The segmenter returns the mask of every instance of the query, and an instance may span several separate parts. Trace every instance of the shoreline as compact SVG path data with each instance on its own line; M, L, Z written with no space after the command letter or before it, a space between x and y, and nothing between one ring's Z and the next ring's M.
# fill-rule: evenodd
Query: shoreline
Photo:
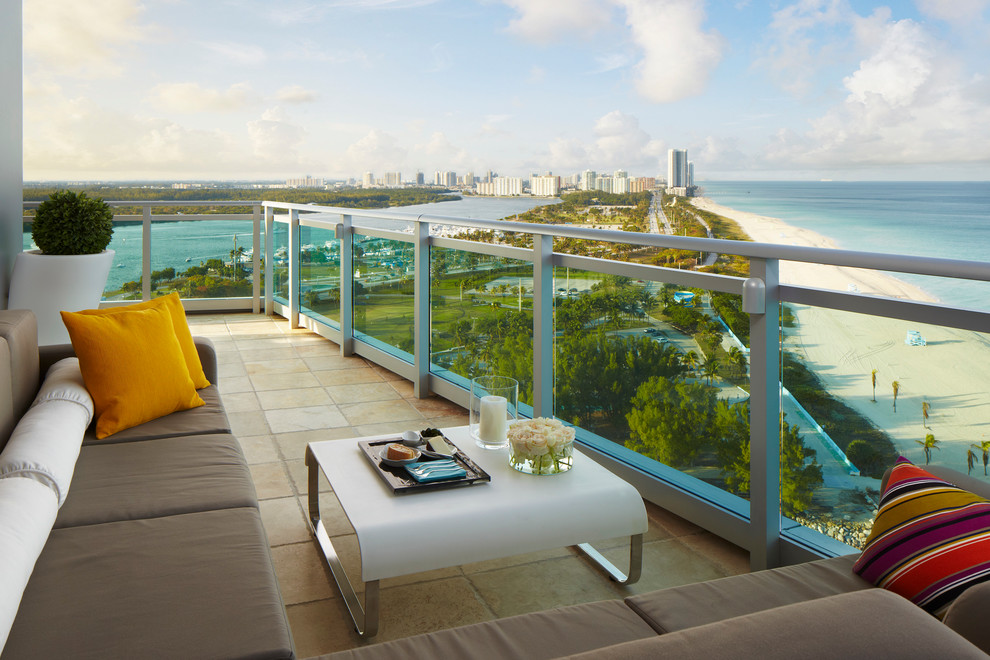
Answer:
M972 444L990 439L985 420L990 416L990 397L981 374L973 365L990 364L990 341L973 332L906 321L790 304L796 314L796 327L785 329L784 347L802 358L826 388L888 434L898 452L918 464L924 464L924 454L920 443L929 432L939 441L939 448L932 452L932 463L966 471L966 455ZM847 292L853 284L862 293L938 303L937 299L923 290L884 272L824 265L781 262L781 282ZM725 207L705 198L693 198L694 205L730 219L756 242L829 248L837 247L830 239L813 231L792 227L782 220ZM910 346L904 342L907 330L919 330L928 342L928 346ZM872 369L877 369L876 404L873 400ZM894 410L892 381L901 385ZM927 427L922 413L922 402L930 403ZM973 469L973 477L984 478L981 469Z

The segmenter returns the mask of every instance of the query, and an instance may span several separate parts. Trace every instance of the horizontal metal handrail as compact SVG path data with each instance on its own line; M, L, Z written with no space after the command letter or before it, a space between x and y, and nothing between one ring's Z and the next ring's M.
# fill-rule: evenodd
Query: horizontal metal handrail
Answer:
M732 240L650 234L617 230L590 229L568 225L552 225L511 221L496 221L427 214L414 214L397 211L356 209L265 201L262 207L312 213L325 213L350 216L354 219L364 218L456 226L493 231L511 232L694 251L731 254L748 258L771 259L961 279L990 281L990 262L984 262L824 248L795 246Z

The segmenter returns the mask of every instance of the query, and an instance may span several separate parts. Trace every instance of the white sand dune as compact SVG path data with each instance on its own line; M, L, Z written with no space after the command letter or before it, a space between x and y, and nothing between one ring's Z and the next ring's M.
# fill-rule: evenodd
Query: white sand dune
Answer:
M916 462L924 463L924 454L917 442L931 432L940 444L931 461L963 471L967 470L966 453L971 444L990 440L990 389L986 386L986 372L990 365L990 337L972 332L825 309L794 306L798 326L787 331L786 348L798 354L819 375L827 389L873 421L876 426L888 433L901 453ZM848 291L932 302L934 298L922 290L883 272L784 261L781 265L782 283ZM833 241L813 231L793 227L778 219L732 209L703 198L694 198L694 205L733 220L756 242L834 248ZM919 330L928 342L926 347L905 345L906 330ZM923 427L922 404L925 400L931 404L927 428ZM876 403L872 402L871 370L877 369ZM900 383L896 412L893 407L892 381ZM982 463L973 475L983 475Z

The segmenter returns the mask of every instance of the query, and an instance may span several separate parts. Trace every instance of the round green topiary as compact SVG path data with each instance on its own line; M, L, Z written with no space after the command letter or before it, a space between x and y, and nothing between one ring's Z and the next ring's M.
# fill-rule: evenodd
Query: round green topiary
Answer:
M39 205L32 224L32 238L43 254L60 255L93 254L103 252L110 243L113 232L113 213L109 205L100 198L90 198L84 193L65 190L52 193L48 200Z

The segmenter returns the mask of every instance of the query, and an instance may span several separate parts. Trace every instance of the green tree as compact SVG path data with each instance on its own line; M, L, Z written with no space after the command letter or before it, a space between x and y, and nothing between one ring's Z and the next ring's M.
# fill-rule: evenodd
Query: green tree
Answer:
M886 462L884 454L872 444L862 439L855 439L846 448L845 453L850 462L858 468L863 475L875 474L882 473L886 466Z
M923 401L922 404L923 428L928 428L927 423L929 416L931 408L931 404L927 401Z
M703 449L712 446L715 427L716 398L714 389L700 383L662 378L652 378L639 387L632 401L632 408L627 415L630 431L630 437L627 446L635 451L673 467L689 466Z
M876 403L875 392L876 391L877 377L878 370L874 368L871 373L873 391L873 395L872 402Z
M896 413L896 403L897 397L899 393L900 387L900 383L896 380L892 382L893 400L893 409Z
M926 465L930 463L931 451L933 449L941 449L937 446L939 442L932 433L926 435L924 440L916 440L916 443L922 446L925 454L926 461Z
M984 441L977 444L973 444L972 447L980 450L982 454L982 461L983 463L985 476L988 476L987 471L988 462L990 462L990 441Z
M712 380L718 375L721 365L717 357L712 355L706 358L702 364L701 369L703 377L707 379L709 385L712 385Z

